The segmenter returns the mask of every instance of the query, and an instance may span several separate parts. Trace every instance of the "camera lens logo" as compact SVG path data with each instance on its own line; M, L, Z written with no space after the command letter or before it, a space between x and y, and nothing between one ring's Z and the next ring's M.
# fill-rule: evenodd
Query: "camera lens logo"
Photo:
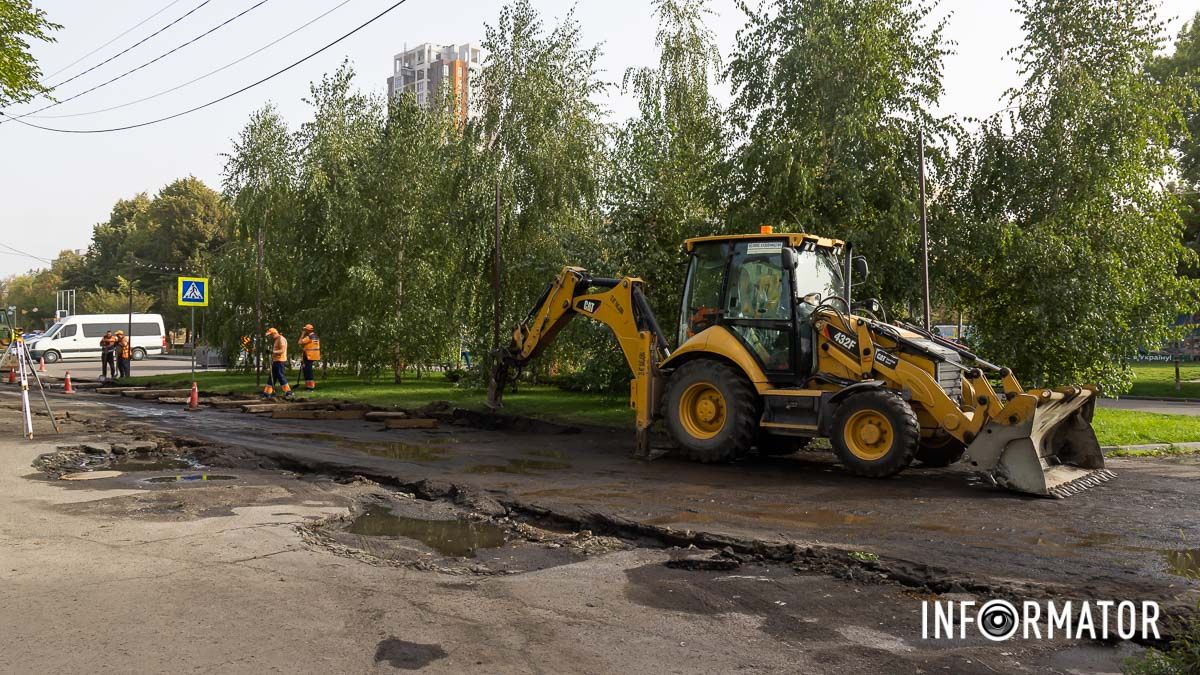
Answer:
M991 600L981 606L977 616L978 625L983 636L990 641L1001 642L1009 639L1015 634L1018 628L1019 618L1016 608L1006 600Z

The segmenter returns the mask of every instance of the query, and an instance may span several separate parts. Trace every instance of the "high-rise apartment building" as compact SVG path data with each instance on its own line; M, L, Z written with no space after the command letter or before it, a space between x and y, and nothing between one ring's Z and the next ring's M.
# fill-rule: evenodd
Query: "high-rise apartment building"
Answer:
M478 47L471 44L438 46L431 43L425 43L396 55L393 60L393 74L387 78L389 98L408 92L413 92L419 105L428 106L441 99L442 86L448 87L452 95L452 102L460 119L464 121L475 114L470 95L471 81L481 70L481 53Z

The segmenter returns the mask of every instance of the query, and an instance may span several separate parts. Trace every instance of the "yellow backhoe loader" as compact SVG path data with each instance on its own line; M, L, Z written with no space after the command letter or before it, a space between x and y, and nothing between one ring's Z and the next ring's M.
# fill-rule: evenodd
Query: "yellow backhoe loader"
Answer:
M682 455L701 462L732 461L754 450L762 454L790 454L815 437L828 437L838 458L849 472L874 478L895 475L915 460L937 467L962 462L1004 487L1037 495L1064 497L1111 479L1091 424L1097 393L1092 385L1025 391L1010 370L985 361L961 345L914 326L880 321L878 301L851 307L852 277L866 277L867 265L845 242L806 234L778 234L765 226L759 234L693 238L685 242L689 260L676 349L672 352L646 298L643 281L636 277L600 278L578 267L565 267L513 333L511 344L494 355L488 404L497 408L512 372L537 357L571 318L582 314L611 328L633 373L629 402L636 412L637 454L649 457L651 427L659 418Z

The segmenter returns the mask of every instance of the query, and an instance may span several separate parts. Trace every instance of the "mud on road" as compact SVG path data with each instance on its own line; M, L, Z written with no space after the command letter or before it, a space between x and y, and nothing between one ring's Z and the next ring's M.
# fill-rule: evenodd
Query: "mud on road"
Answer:
M122 401L116 407L98 398L73 401L70 413L86 433L37 461L42 481L82 472L120 471L120 476L80 482L54 480L63 489L139 488L136 493L59 507L59 512L80 518L207 519L249 505L270 506L287 515L289 505L323 503L341 507L337 513L307 518L295 526L296 537L311 550L380 569L412 570L458 581L443 582L467 594L533 577L564 580L578 575L619 574L620 601L661 621L720 625L723 631L753 635L753 641L734 651L742 666L785 670L809 662L814 672L900 672L947 668L957 672L1077 672L1112 671L1135 647L1076 643L1011 643L1000 648L982 641L921 641L919 601L939 597L1011 598L1157 599L1180 611L1195 605L1194 555L1200 536L1194 517L1200 464L1193 459L1111 460L1119 480L1068 500L1032 499L984 486L953 470L912 470L892 480L872 481L849 476L821 451L721 466L694 465L666 458L647 463L628 457L630 439L610 431L531 425L524 431L485 428L488 422L465 417L434 431L383 431L373 422L273 420L223 409L187 413L174 406ZM378 645L375 662L382 667L415 659L421 667L449 668L443 645L391 639Z

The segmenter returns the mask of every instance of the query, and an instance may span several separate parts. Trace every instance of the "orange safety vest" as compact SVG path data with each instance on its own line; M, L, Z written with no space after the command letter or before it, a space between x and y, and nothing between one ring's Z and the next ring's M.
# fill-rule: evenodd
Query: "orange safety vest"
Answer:
M272 352L274 362L287 362L287 342L286 338L279 334L275 339Z
M128 336L123 336L119 341L119 358L124 359L130 359L131 355L130 344Z
M320 340L318 336L315 332L310 332L300 338L299 343L303 352L305 361L315 362L321 360L320 345Z

